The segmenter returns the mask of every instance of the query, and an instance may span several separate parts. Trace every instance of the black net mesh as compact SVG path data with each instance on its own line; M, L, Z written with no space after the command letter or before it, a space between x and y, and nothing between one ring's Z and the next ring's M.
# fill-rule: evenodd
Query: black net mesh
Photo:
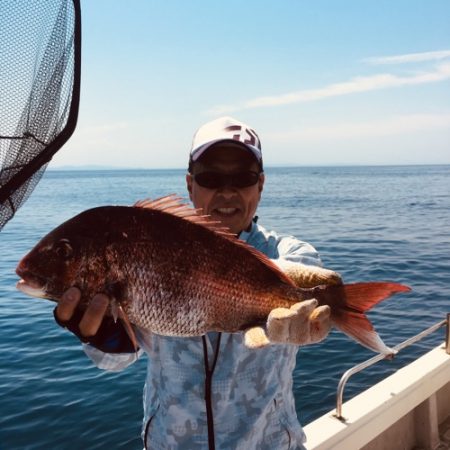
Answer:
M0 230L29 196L40 179L51 157L67 140L74 131L78 112L80 71L80 53L81 39L79 1L57 0L0 0Z

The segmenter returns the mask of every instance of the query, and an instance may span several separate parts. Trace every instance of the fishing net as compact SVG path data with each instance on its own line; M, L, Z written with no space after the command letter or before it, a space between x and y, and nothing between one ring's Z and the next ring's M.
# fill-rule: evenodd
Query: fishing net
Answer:
M0 0L0 231L29 196L41 178L51 158L69 138L75 129L78 112L80 75L81 29L79 0Z

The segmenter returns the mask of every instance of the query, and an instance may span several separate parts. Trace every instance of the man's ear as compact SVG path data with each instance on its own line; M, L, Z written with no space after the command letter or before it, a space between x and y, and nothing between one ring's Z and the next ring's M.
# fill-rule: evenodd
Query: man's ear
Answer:
M260 177L258 183L258 187L260 194L263 190L263 186L265 181L265 176L263 172L261 175L260 173Z
M187 190L189 193L190 200L192 201L192 192L193 176L189 173L187 173L186 176L186 182Z

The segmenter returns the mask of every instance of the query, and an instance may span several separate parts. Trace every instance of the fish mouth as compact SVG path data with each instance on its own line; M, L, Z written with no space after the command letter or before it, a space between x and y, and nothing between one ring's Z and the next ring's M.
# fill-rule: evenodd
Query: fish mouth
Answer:
M22 279L17 282L16 287L18 290L27 295L34 297L41 298L45 298L47 297L45 289L46 288Z
M16 287L17 289L22 292L33 297L43 298L47 298L46 287L46 282L43 278L38 276L23 268L19 265L16 270L17 275L22 278L17 282Z

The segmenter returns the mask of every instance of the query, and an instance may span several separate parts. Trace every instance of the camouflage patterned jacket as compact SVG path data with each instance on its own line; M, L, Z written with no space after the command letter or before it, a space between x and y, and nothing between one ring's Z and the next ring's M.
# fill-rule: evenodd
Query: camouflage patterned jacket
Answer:
M243 333L208 333L208 336L188 338L165 337L157 335L139 336L140 350L148 355L147 379L144 390L144 416L143 437L145 448L158 450L187 449L211 449L213 438L217 449L233 449L250 450L302 449L305 437L297 418L292 387L292 374L296 361L297 347L290 345L274 345L258 350L247 349L243 343ZM313 246L289 236L280 236L253 223L250 232L242 232L239 237L273 259L281 258L313 265L320 265L319 257ZM106 354L86 344L85 351L98 367L108 370L120 370L135 361L135 354Z

